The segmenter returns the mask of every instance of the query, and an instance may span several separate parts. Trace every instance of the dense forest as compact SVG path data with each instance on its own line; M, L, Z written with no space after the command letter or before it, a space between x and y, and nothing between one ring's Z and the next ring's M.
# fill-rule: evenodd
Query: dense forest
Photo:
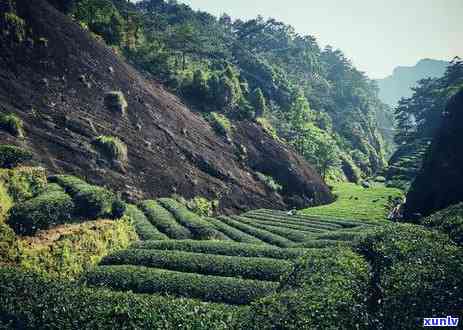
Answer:
M329 176L334 179L347 179L355 183L382 170L392 149L392 138L391 134L392 114L390 109L377 98L378 90L376 83L354 67L341 51L328 47L321 49L314 37L300 35L290 26L272 19L265 20L261 17L247 21L234 20L226 14L218 19L208 13L195 11L183 4L153 0L139 2L135 5L124 1L105 1L85 0L65 9L84 26L113 47L145 73L161 82L209 120L225 135L230 129L229 120L253 119L262 125L272 135L289 143L321 172L323 177Z

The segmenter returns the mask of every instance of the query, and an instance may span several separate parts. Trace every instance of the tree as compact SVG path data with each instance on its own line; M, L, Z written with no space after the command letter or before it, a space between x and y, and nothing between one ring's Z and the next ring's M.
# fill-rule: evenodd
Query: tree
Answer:
M252 104L255 110L255 116L258 117L263 117L267 112L268 114L268 109L265 98L260 88L258 88L254 90L252 97Z

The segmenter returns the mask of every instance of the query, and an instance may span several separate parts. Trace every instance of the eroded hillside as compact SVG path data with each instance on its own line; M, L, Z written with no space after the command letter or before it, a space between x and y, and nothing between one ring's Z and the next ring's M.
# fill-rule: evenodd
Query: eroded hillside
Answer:
M189 111L176 97L164 90L160 84L145 79L110 48L42 0L34 1L18 0L11 4L2 4L2 41L0 45L0 108L2 113L15 114L23 121L24 131L23 138L0 129L0 142L23 146L34 153L34 162L45 165L52 173L72 173L99 185L107 185L123 194L129 200L144 198L168 196L175 193L188 197L201 196L219 200L221 210L229 212L262 207L278 208L299 207L331 201L331 194L318 175L305 161L286 146L275 140L256 123L236 122L228 138L218 135L205 120ZM281 190L272 190L256 172L264 174L282 186ZM115 91L121 92L120 104L113 107L106 94ZM109 138L111 143L104 143L102 137Z

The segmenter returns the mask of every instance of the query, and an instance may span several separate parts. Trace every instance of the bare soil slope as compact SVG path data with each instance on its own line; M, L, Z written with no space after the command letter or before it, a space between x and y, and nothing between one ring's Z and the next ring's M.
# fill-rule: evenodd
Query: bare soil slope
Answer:
M18 41L4 33L0 40L0 111L17 114L24 122L26 138L20 139L0 130L0 143L12 143L33 150L35 162L45 165L52 173L71 173L97 184L106 185L122 193L129 199L160 197L177 193L186 197L201 196L219 199L221 211L233 212L257 208L279 208L298 207L329 202L333 197L313 168L286 146L275 141L258 126L252 123L236 123L237 129L231 142L217 135L206 121L186 108L183 103L157 83L145 79L112 50L96 39L69 18L61 14L43 0L16 0L16 10L18 16L25 20L27 34L23 41ZM92 142L100 135L118 136L128 146L128 161L123 163L111 161L99 152ZM122 91L128 102L127 115L116 114L104 105L104 94L109 91ZM256 170L272 176L284 187L280 194L270 190L256 176ZM243 145L247 151L243 155Z

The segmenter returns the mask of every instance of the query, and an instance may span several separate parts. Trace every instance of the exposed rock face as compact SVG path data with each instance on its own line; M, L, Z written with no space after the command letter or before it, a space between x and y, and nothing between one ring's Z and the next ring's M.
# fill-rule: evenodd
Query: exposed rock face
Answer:
M82 177L95 184L106 185L130 198L147 198L169 196L175 192L186 197L201 196L220 200L220 209L226 213L264 207L281 209L325 203L332 200L332 195L313 168L287 146L275 141L258 126L250 123L235 123L237 128L230 143L216 134L207 122L187 109L185 105L156 82L148 81L110 49L92 37L69 18L61 14L43 0L16 0L17 15L24 19L29 33L23 42L0 40L0 110L18 115L24 121L25 139L18 139L0 130L0 142L20 145L33 151L35 161L45 166L53 173L68 173ZM100 135L118 137L128 147L128 160L123 169L108 161L91 143ZM128 103L123 115L116 114L105 106L105 92L120 91ZM256 178L255 171L260 171L275 178L284 188L278 193L270 190ZM247 147L246 155L242 155L242 146Z
M444 114L445 116L442 126L434 140L430 152L426 157L422 169L413 184L407 197L407 203L405 207L405 218L417 218L418 214L425 216L459 202L463 201L463 92L462 88L450 101Z

